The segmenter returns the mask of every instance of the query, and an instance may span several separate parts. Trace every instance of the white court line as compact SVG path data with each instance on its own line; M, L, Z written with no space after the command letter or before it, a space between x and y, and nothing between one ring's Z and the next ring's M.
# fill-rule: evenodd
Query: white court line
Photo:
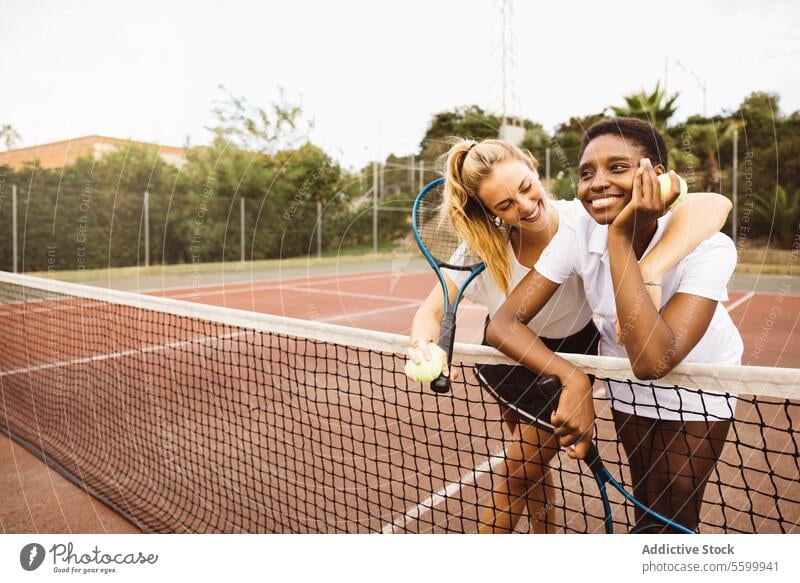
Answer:
M357 312L349 312L345 314L336 316L332 316L318 319L317 321L327 322L346 321L351 319L369 315L374 315L389 312L401 310L414 307L420 307L421 300L412 299L403 304L395 306L383 308L379 308ZM485 311L485 308L474 304L464 304L463 306L459 306L458 311Z
M356 292L343 292L331 290L320 290L308 288L297 288L288 286L281 289L302 292L308 292L312 294L331 295L342 297L349 297L363 299L370 299L409 303L419 306L424 300L424 298L401 297L389 295L368 294ZM459 311L464 310L478 310L482 311L486 309L476 304L467 303L459 305ZM380 310L372 310L376 313ZM388 308L390 310L397 308Z
M502 448L488 457L483 463L463 475L456 481L448 484L417 505L409 507L404 514L391 523L387 523L382 529L382 534L394 534L404 531L409 523L418 520L450 497L459 492L464 486L468 486L476 482L480 474L486 473L493 469L496 464L504 461L506 457L506 448Z
M419 306L419 302L413 302L391 307L374 309L351 313L347 313L342 315L320 318L319 321L328 322L344 321L365 316L378 314L412 308Z
M151 345L134 349L118 352L95 355L73 359L74 360L52 362L29 367L5 371L0 371L0 378L13 375L30 373L55 368L72 366L102 361L140 354L149 353L173 349L192 344L205 344L211 341L224 340L234 338L244 334L244 331L235 333L218 336L208 336L182 341L159 345Z
M308 292L309 294L332 295L343 297L349 297L363 299L371 299L384 301L405 302L405 303L412 302L419 305L425 298L416 298L392 296L388 294L384 295L353 292L342 292L335 290L325 290L300 287L286 286L279 288L283 290L303 292Z
M414 306L419 306L424 298L401 297L390 295L369 294L356 292L346 292L334 290L327 290L303 287L287 286L269 287L269 289L301 292L305 292L312 295L331 295L343 298L369 299L392 302L404 302L400 305L384 308L379 308L357 312L352 312L342 315L320 318L316 321L331 322L341 321L368 315L372 315L399 310ZM476 304L464 303L459 306L459 311L483 311L486 309ZM173 299L192 296L175 295L177 296L168 296Z
M752 298L755 294L755 292L750 292L726 307L726 312L731 312L738 307Z
M302 276L283 279L278 278L272 279L255 279L240 281L225 281L194 286L182 286L167 288L147 288L138 290L134 293L155 294L167 294L171 292L185 292L172 297L183 295L214 293L213 288L230 289L235 292L239 287L243 290L248 290L250 286L257 285L266 289L273 285L295 284L306 282L317 283L316 277L323 283L330 283L336 281L342 281L346 282L352 280L367 279L392 273L391 270L384 270L346 274L330 279L330 274L326 274L314 276ZM423 273L421 272L408 272L412 273Z
M255 285L250 282L238 282L224 285L214 284L204 287L221 289L203 291L203 288L170 295L170 289L163 292L168 297L175 299L190 297L215 296L222 295L226 293L241 293L265 291L280 289L286 286L297 286L303 282L308 282L309 286L304 287L310 289L310 285L325 285L331 283L345 283L390 277L392 272L386 270L363 275L347 277L343 276L325 279L299 278L294 278L285 281L277 280ZM176 288L181 291L188 288ZM153 290L154 293L161 290Z

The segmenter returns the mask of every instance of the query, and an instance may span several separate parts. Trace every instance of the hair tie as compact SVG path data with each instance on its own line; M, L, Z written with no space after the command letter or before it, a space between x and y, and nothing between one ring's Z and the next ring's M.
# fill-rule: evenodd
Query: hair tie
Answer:
M463 166L467 157L471 151L477 144L477 142L473 141L464 155L461 160L458 167L459 175L463 175Z

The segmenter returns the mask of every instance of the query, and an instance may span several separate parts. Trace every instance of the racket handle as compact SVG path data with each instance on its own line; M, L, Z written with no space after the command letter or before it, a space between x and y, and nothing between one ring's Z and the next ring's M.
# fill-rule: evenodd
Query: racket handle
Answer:
M544 394L550 396L559 395L562 387L562 384L559 377L555 375L540 375L536 381L537 388Z
M588 451L584 461L594 475L603 481L604 483L608 481L607 472L605 470L603 462L594 443L590 443Z
M596 477L604 482L608 481L604 470L604 465L594 442L590 442L588 451L584 461ZM537 378L537 385L541 392L547 395L557 395L562 388L562 384L559 377L555 375L544 375Z
M434 392L440 394L445 394L450 391L450 387L449 378L441 374L438 378L431 382L430 388Z
M449 367L452 356L455 334L456 320L455 311L447 310L443 316L440 325L440 336L438 344L447 356L447 362ZM444 394L450 392L450 378L441 374L435 380L431 382L430 388L434 393Z

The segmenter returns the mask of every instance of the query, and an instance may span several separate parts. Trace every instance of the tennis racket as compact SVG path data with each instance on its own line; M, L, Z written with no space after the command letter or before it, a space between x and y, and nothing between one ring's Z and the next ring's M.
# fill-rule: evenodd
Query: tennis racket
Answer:
M532 399L525 395L518 395L514 401L510 401L507 395L502 395L497 388L490 384L480 372L476 371L478 379L482 386L499 398L521 417L546 430L553 432L555 428L549 421L550 412L557 406L562 386L560 379L554 375L541 376L526 390L534 390L540 392L540 398ZM610 485L621 493L624 498L660 524L668 526L681 533L688 534L696 534L695 532L658 513L641 502L632 495L619 483L605 466L594 443L591 443L586 457L584 461L592 473L599 490L604 510L604 524L606 533L613 534L613 522L611 505L608 497L607 486ZM660 531L661 527L654 525L649 525L634 531L640 533ZM547 406L539 412L526 404L533 401Z
M440 178L428 184L420 191L413 205L412 216L413 231L416 242L425 258L437 275L442 289L444 312L441 322L439 340L438 344L446 354L448 366L451 360L456 328L456 313L464 291L477 275L484 271L485 265L454 230L446 213L444 195L444 179ZM466 280L462 283L452 304L449 301L448 289L442 269L447 269L468 272ZM431 383L431 389L437 393L449 393L449 378L441 375Z

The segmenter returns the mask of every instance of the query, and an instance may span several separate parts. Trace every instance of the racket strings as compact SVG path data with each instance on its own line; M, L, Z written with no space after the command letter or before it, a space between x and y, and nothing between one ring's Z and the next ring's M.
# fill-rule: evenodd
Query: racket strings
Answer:
M465 238L461 236L454 227L449 215L449 210L443 188L441 186L428 192L418 204L415 217L417 234L429 253L438 264L469 270L482 262L481 256L470 247Z

